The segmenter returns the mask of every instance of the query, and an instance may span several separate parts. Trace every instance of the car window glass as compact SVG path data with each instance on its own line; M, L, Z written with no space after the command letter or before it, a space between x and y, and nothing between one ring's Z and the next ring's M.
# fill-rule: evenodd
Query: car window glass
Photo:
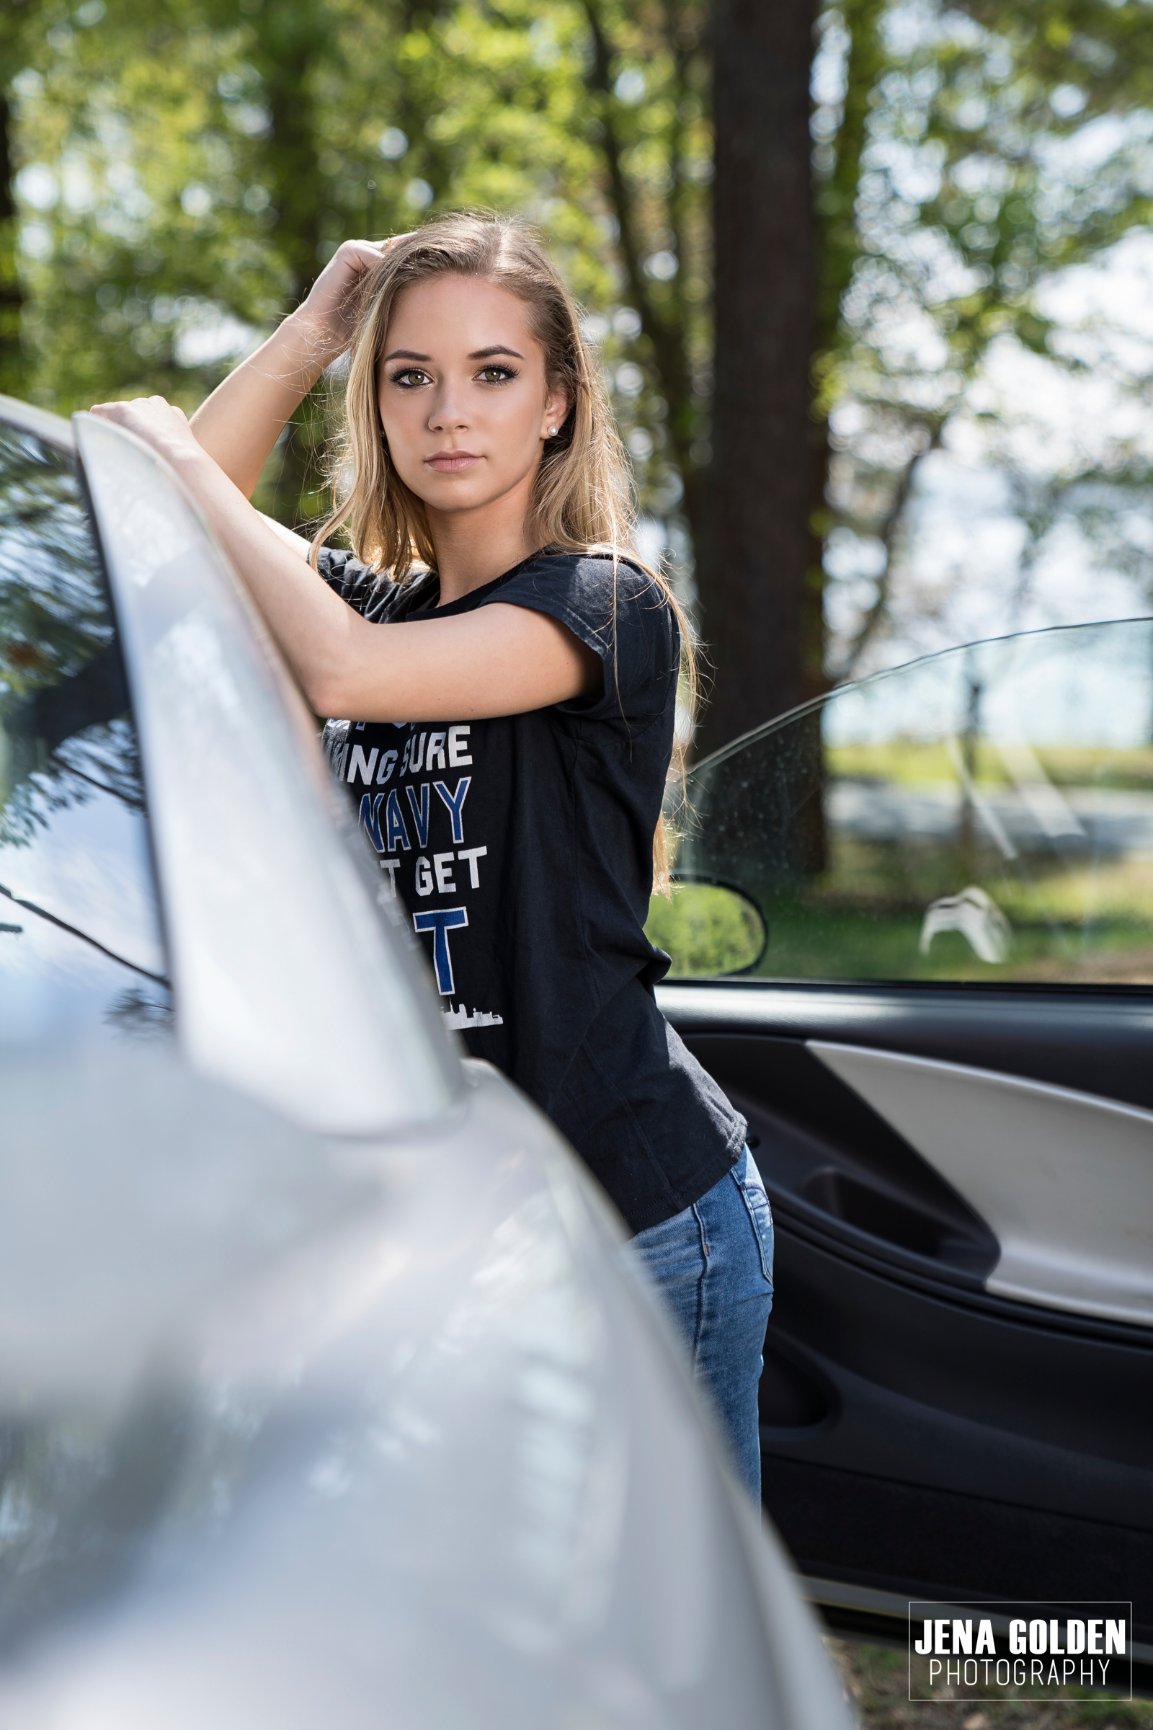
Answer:
M1153 983L1153 619L1049 630L967 646L837 690L819 704L763 729L701 764L689 780L691 810L677 868L695 879L731 885L758 908L768 933L755 973L773 979L992 981L1060 985ZM659 914L660 940L673 956L673 976L718 975L734 970L680 933L675 911Z
M143 1037L168 1026L170 1004L147 838L137 745L97 550L74 463L69 456L26 430L0 425L0 1044L31 1042L77 1029Z

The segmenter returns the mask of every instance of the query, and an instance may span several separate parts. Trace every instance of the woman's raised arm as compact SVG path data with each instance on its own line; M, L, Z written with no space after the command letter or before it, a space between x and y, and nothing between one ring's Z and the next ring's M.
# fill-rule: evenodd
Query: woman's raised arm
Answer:
M350 240L343 243L318 278L302 306L287 317L261 347L232 371L192 416L191 427L198 442L246 497L250 497L279 435L305 395L314 386L324 369L343 352L349 342L364 272L379 261L385 242Z

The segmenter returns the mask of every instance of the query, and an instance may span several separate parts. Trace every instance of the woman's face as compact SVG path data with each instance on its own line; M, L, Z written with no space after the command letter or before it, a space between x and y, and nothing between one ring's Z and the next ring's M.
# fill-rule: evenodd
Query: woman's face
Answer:
M547 387L544 351L529 329L529 309L517 295L489 281L448 273L404 288L395 298L377 376L380 417L394 468L432 514L482 511L511 522L527 516L532 486L550 427L562 425L568 405L562 393Z

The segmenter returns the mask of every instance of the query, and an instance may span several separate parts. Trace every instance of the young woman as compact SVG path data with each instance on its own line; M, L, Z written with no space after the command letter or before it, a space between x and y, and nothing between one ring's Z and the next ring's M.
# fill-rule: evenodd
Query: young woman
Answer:
M316 713L330 716L325 745L388 879L422 939L448 1021L540 1104L587 1162L627 1222L632 1253L657 1281L725 1425L743 1478L759 1493L757 1386L772 1291L772 1224L764 1188L745 1143L747 1125L661 1016L652 991L669 963L642 932L655 873L664 873L662 811L684 634L669 585L634 555L629 468L571 296L531 233L511 219L462 212L380 244L346 241L296 313L216 390L191 421L159 398L96 407L161 450L177 467L242 574ZM248 500L283 425L326 365L348 350L344 430L333 464L344 498L311 545L254 510ZM343 526L351 552L323 544Z

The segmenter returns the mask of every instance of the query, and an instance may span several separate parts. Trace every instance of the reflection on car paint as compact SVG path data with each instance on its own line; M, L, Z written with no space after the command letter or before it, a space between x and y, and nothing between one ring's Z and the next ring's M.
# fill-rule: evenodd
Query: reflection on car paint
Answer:
M139 755L99 559L74 466L68 458L30 433L0 426L0 863L0 1040L33 1041L49 1029L57 1038L72 1028L119 1036L151 1036L171 1023L171 1006L147 841Z

